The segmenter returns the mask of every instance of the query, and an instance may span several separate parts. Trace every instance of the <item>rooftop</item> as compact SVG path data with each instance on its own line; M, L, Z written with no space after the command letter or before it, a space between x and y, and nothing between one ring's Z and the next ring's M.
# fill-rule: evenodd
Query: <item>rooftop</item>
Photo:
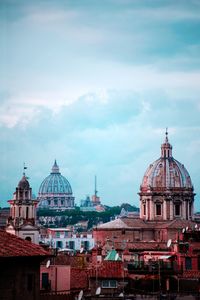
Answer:
M0 258L11 257L23 257L42 256L40 257L50 256L50 253L46 251L41 247L40 246L20 238L3 230L0 230Z

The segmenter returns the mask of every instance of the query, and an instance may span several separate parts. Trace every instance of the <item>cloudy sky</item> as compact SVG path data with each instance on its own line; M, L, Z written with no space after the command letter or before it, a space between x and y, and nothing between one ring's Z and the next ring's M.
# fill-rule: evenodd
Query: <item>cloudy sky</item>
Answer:
M37 195L39 185L50 172L56 157L61 173L70 181L78 206L80 200L94 192L94 176L97 175L99 195L103 204L116 205L125 202L139 206L138 192L143 175L148 165L160 156L160 146L164 139L165 128L168 127L170 141L173 146L173 156L185 165L191 176L196 193L195 209L200 210L200 52L200 0L194 0L145 0L39 0L35 1L17 0L0 0L0 144L0 206L6 206L14 191L22 175L24 161L28 167L27 171L34 194Z

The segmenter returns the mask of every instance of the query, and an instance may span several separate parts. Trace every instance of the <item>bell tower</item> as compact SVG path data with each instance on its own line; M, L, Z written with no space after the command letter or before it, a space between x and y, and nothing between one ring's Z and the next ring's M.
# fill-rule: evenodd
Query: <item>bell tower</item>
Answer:
M40 242L38 240L39 236L39 230L36 225L36 209L38 201L32 198L32 189L29 184L28 179L25 174L25 169L28 168L24 166L24 170L23 175L16 188L16 190L13 195L13 199L7 201L10 205L10 215L7 222L7 226L6 231L14 234L24 239L29 240L37 244Z

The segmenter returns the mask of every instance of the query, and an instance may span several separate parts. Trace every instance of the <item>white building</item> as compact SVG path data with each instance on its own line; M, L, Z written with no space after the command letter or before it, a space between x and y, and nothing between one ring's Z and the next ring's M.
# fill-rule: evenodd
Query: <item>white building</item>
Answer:
M82 249L88 251L86 250L91 250L94 246L94 240L92 234L85 233L77 234L71 233L73 232L66 228L48 228L48 232L46 236L47 237L40 237L40 242L42 242L49 245L50 247L54 248L65 249L69 249L77 251L79 251Z

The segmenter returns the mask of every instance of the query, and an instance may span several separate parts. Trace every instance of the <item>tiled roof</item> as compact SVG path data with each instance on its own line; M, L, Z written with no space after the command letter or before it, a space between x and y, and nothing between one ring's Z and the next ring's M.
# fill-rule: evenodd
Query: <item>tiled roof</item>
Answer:
M100 229L115 229L128 228L128 226L124 223L122 219L119 219L121 218L114 220L100 225L96 228Z
M89 270L89 277L96 277L97 274L98 276L98 278L121 278L124 276L124 272L123 263L120 261L103 261L101 265L96 268L95 267Z
M143 229L155 229L153 228L165 229L169 228L170 229L181 229L185 227L193 228L194 227L196 223L194 221L186 220L182 220L178 219L170 221L157 221L159 222L151 221L145 221L139 218L135 218L125 217L123 218L119 218L115 220L102 224L97 227L97 230L106 229Z
M0 258L4 257L18 257L39 256L50 256L49 252L45 251L42 247L20 238L12 234L5 232L7 231L0 230Z
M102 229L126 229L141 228L145 228L149 227L142 219L134 218L130 218L124 217L126 218L119 218L115 220L102 224L97 227L97 229L101 230Z
M164 250L168 249L167 247L167 243L165 242L152 242L148 241L150 242L126 242L126 249L129 249L135 251L140 250L138 251L145 250ZM124 246L123 243L117 242L115 242L115 248L118 250L122 250Z
M184 271L181 277L186 278L192 278L192 279L196 278L200 278L200 271L196 270L186 270L188 271Z

